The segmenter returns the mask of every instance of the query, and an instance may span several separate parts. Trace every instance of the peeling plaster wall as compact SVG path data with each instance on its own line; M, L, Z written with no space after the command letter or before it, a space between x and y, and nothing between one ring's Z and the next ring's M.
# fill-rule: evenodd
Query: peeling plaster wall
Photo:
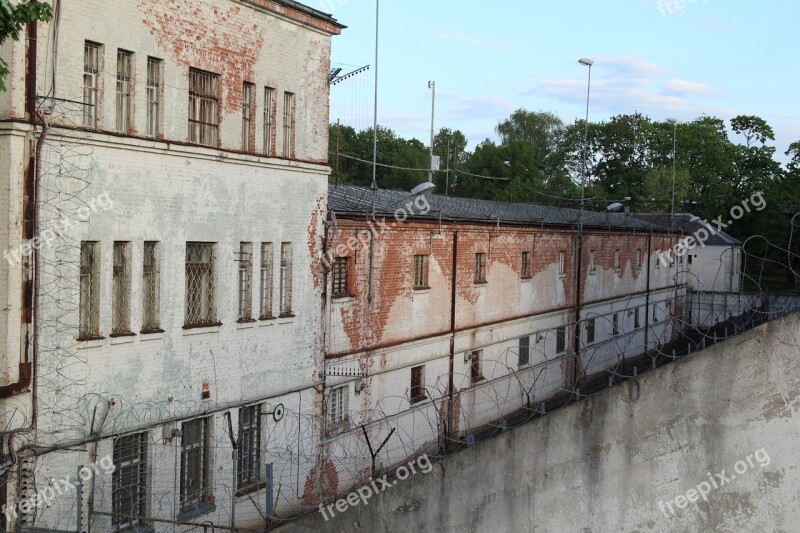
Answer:
M280 529L284 532L392 531L419 530L442 532L519 531L608 533L612 532L737 531L796 531L800 522L800 470L795 446L800 436L800 336L800 314L793 314L732 338L694 355L596 395L436 463L431 473L413 475L363 504L359 504L327 522L316 512ZM708 494L708 498L679 509L674 500L722 471L731 480ZM733 473L737 463L749 457L754 465L740 475ZM752 457L755 451L765 449L770 463L764 467ZM665 504L672 501L673 514Z

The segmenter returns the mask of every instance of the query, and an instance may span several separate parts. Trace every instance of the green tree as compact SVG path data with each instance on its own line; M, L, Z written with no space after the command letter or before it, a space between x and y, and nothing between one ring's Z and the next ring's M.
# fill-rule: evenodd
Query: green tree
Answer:
M52 10L50 5L46 3L39 3L32 0L25 0L15 5L11 4L9 0L0 0L0 46L9 38L15 41L19 41L22 28L26 24L42 21L46 22L52 19ZM9 68L7 63L0 57L0 91L6 91L5 80L9 73Z

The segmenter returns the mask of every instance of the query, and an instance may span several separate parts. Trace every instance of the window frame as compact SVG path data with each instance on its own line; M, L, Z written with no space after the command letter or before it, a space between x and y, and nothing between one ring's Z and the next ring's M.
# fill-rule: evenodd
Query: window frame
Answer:
M96 241L81 241L79 268L79 324L78 341L104 338L100 334L100 316L99 312L100 304L100 243Z
M217 321L217 306L216 253L217 243L210 242L188 241L186 245L185 270L185 310L184 329L222 325ZM195 310L191 309L193 303L191 297L193 283L198 285L196 290L203 291L196 295L194 305L199 307ZM189 262L192 247L197 247L199 261ZM209 250L207 262L205 258L205 250Z
M523 336L518 339L518 366L525 366L530 364L530 344L531 336Z
M131 241L115 241L113 245L112 262L112 323L110 337L131 335Z
M479 285L480 284L487 284L487 274L486 270L487 258L487 254L484 252L475 252L474 277L474 283Z
M586 320L586 344L588 345L592 344L596 342L596 318L591 318Z
M211 463L213 459L210 444L210 435L212 416L197 418L183 422L181 426L179 495L179 518L194 516L207 512L213 508L211 489L213 488L210 478L212 470ZM191 469L197 468L197 473L200 477L197 489L193 491L194 483L187 483L189 474L188 470L191 456L196 449L200 450L199 460L200 465ZM194 424L198 426L199 437L197 441L185 442Z
M160 327L160 243L157 241L144 241L143 248L142 273L142 333L149 333L164 332Z
M114 470L112 474L112 525L117 529L134 528L141 525L149 525L139 518L147 516L149 491L148 482L148 432L141 432L118 437L114 440L112 455ZM126 513L119 495L124 489L122 482L127 478L125 474L126 470L131 470L136 482L135 488L136 492L135 502L131 502L130 508L137 511ZM124 453L132 449L132 453Z
M133 126L132 102L135 97L134 92L135 69L134 58L134 53L123 49L117 49L116 89L115 109L116 113L115 125L117 133L129 134Z
M283 157L289 159L295 159L296 141L296 97L295 93L288 92L284 92L284 106L283 129Z
M210 147L219 147L220 143L219 130L220 126L221 98L221 78L218 74L190 67L189 72L188 124L189 136L189 142Z
M591 274L595 274L597 270L596 259L596 250L590 250L589 253L589 257L588 272L591 276Z
M411 404L418 403L427 400L427 390L425 384L425 365L418 365L410 368L410 378L409 399Z
M243 82L242 89L242 102L241 106L242 112L242 151L248 153L254 152L255 146L255 87L255 83Z
M566 250L560 250L558 260L558 276L566 276L566 268L565 264L566 256Z
M414 271L413 288L416 290L425 290L430 289L429 282L429 254L416 254L414 257Z
M253 264L253 246L252 242L240 242L240 245L236 260L238 264L237 273L238 277L237 282L237 297L238 303L237 320L239 323L255 321L252 316Z
M567 343L566 326L560 326L556 328L556 345L555 354L564 354L567 350Z
M532 279L530 264L530 259L531 253L528 251L521 251L521 262L520 275L521 279Z
M614 313L612 317L612 336L616 337L620 335L619 313Z
M146 112L147 128L146 132L148 137L157 138L162 134L162 108L161 104L163 99L163 60L153 57L147 56L146 78Z
M267 156L275 156L275 144L276 96L276 89L272 87L264 86L263 138L263 153Z
M102 44L86 40L84 43L83 88L83 109L82 124L84 128L97 129L99 124L101 107L100 105L101 85L102 81L103 55L104 48Z
M257 487L263 483L261 479L262 471L261 445L262 441L262 415L261 404L240 407L239 411L237 461L237 491L243 491Z
M472 385L485 380L485 377L483 373L483 367L482 362L483 350L474 350L470 352L469 362L470 378Z
M260 320L269 320L274 318L273 309L274 263L274 246L272 242L261 242L261 249L260 280L259 307Z
M336 431L342 429L350 428L349 405L349 384L336 386L331 388L328 394L328 412L326 418L328 432Z
M293 317L292 305L293 261L293 247L291 242L281 242L280 275L280 317Z
M333 299L337 299L346 298L352 296L349 285L350 267L350 256L341 256L335 258L331 270L331 294Z

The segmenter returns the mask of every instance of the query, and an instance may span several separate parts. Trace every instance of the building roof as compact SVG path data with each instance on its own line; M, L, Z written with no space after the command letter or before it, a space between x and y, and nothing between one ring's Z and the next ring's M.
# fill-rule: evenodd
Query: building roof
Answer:
M327 29L334 33L338 34L341 29L345 29L347 27L340 23L330 14L326 13L294 0L244 0L247 2L265 7L285 13L285 9L292 10L303 15L320 21L327 25Z
M674 232L680 233L686 235L691 235L704 229L709 233L709 237L703 240L703 244L715 246L718 245L724 246L729 245L742 245L741 241L738 240L696 216L690 213L663 214L659 213L634 213L632 216L655 224L667 228L671 227Z
M497 201L430 195L425 196L430 208L426 214L424 202L418 200L408 192L378 189L375 198L375 217L394 217L396 210L404 210L408 218L494 224L499 223L509 225L576 225L581 217L580 211L576 209L553 207L524 203L510 203ZM328 207L338 216L364 216L372 213L373 193L371 188L345 185L328 185ZM588 227L666 231L663 227L625 213L616 213L584 211L583 224Z

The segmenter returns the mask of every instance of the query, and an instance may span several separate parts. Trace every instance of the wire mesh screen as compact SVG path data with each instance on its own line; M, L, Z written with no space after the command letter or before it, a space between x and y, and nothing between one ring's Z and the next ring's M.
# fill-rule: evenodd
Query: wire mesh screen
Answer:
M214 293L214 253L215 247L214 243L209 243L187 242L186 255L186 325L191 326L213 324L216 320Z

